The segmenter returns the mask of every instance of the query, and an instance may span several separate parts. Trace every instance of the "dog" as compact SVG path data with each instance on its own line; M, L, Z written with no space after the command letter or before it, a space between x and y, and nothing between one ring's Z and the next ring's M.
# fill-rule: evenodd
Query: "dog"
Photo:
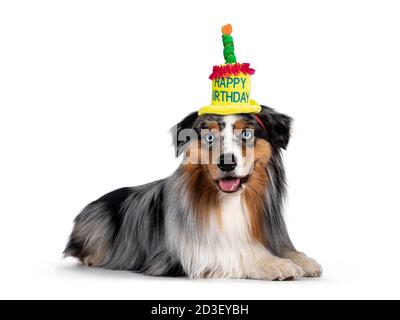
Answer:
M197 112L191 113L172 129L177 156L184 154L182 164L170 177L141 186L121 188L105 195L86 206L76 218L71 236L64 252L64 257L71 256L77 258L85 265L116 270L127 270L154 276L201 278L223 278L271 280L290 280L302 277L320 277L323 269L315 260L296 250L288 234L282 214L282 208L286 190L285 173L281 152L289 143L292 118L263 105L262 110L259 114L219 115L207 115L199 116Z

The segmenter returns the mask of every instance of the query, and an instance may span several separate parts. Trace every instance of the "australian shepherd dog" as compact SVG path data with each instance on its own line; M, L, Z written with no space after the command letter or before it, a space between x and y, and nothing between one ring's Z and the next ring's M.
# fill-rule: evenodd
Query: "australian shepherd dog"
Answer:
M262 111L256 115L252 114L229 115L225 116L215 115L198 116L197 112L190 114L172 129L177 156L183 155L182 164L170 177L141 186L121 188L105 195L85 207L75 220L75 224L64 254L78 258L85 265L117 270L128 270L154 276L186 276L192 278L240 278L270 280L284 280L304 277L319 277L322 272L321 266L314 260L294 248L287 231L282 213L282 205L285 194L285 173L282 160L281 150L286 148L289 141L291 118L262 105Z

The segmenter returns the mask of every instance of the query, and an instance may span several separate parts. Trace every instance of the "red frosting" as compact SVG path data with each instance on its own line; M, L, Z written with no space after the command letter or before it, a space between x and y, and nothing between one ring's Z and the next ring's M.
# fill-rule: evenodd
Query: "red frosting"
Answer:
M249 63L237 63L235 64L230 64L218 65L213 67L213 71L209 78L211 80L218 78L222 78L231 76L232 75L237 75L241 73L246 74L253 75L255 72L255 70L251 68Z

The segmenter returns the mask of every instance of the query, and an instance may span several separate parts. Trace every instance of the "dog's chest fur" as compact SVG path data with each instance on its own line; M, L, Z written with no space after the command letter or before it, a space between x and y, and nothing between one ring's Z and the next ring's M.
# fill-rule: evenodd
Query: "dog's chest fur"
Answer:
M215 212L209 222L207 226L200 236L198 241L192 243L183 256L183 262L187 271L191 277L202 277L206 276L219 277L227 277L240 278L247 272L249 267L252 267L268 255L268 251L265 247L258 243L251 237L248 216L245 203L242 201L240 193L233 194L222 194L220 198L220 212ZM188 257L190 261L185 261Z
M242 201L240 194L222 194L220 202L221 206L220 221L217 228L215 228L216 225L210 227L210 228L217 238L221 245L229 244L234 247L242 246L245 243L249 243L250 239L248 218L245 205Z

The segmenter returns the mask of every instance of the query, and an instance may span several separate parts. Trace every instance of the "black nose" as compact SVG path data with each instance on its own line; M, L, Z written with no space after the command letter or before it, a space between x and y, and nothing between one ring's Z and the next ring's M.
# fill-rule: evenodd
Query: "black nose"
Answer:
M237 164L237 162L235 156L232 154L224 154L220 156L220 157L218 166L221 171L228 172L232 171L236 168Z

